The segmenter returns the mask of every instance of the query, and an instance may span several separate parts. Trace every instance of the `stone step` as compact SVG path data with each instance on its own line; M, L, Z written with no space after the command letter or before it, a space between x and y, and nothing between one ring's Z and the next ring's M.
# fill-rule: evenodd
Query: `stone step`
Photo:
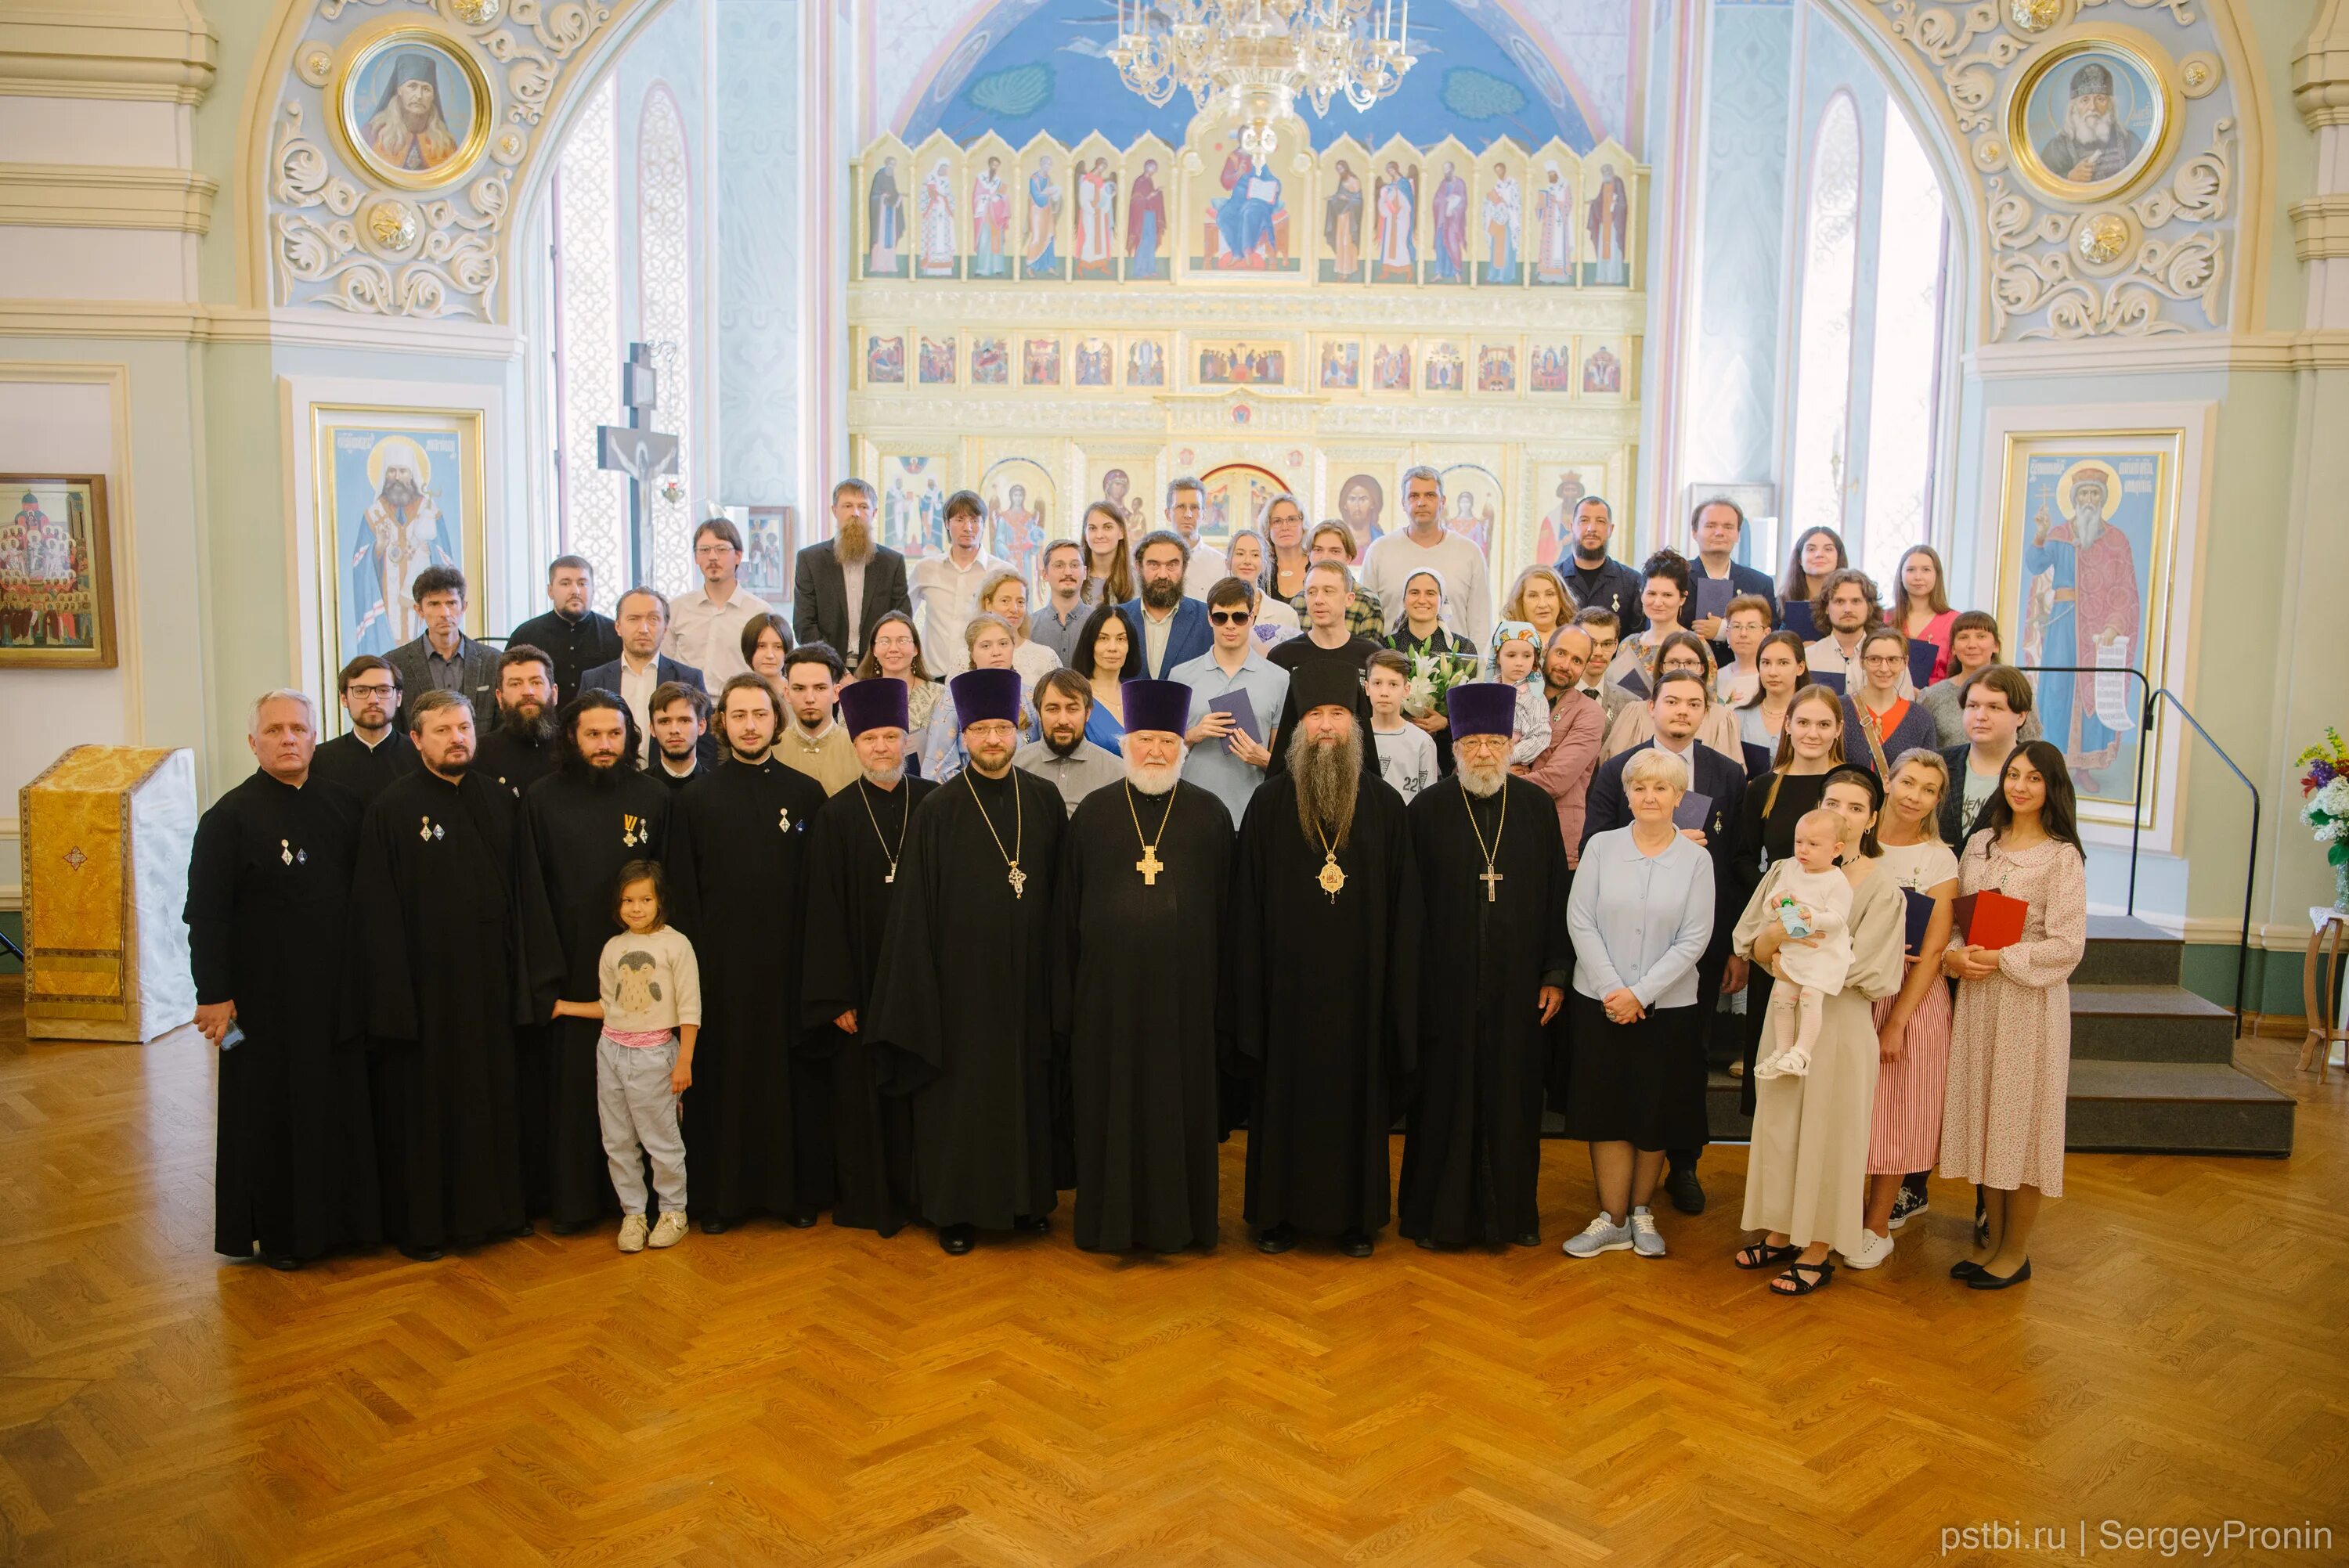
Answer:
M2072 1060L2194 1062L2226 1065L2233 1061L2234 1023L2232 1012L2176 985L2104 985L2075 983L2071 987Z
M2143 921L2122 915L2090 915L2087 947L2082 963L2072 977L2075 985L2174 985L2179 982L2183 941Z

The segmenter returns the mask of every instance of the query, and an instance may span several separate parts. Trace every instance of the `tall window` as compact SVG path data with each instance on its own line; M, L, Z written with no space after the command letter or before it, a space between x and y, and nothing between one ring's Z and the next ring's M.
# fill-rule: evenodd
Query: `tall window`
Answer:
M622 476L597 467L596 428L618 421L621 354L617 301L616 115L615 84L608 77L584 106L563 150L553 190L552 273L557 375L557 426L562 452L556 533L564 552L585 556L594 569L598 599L605 603L627 583L626 504Z
M1858 113L1849 94L1837 93L1821 118L1809 166L1804 235L1789 511L1792 537L1816 524L1844 530L1850 472L1849 426L1857 227L1862 158Z
M1929 539L1946 233L1943 196L1927 157L1901 109L1889 103L1885 111L1885 140L1866 474L1862 563L1889 595L1899 593L1890 581L1904 551Z
M658 374L658 400L653 424L678 437L678 459L673 500L657 485L651 495L652 581L667 593L682 593L697 581L690 552L691 522L683 476L690 475L693 388L690 186L684 124L675 98L665 86L656 84L646 95L637 145L640 203L638 273L642 304L641 331Z

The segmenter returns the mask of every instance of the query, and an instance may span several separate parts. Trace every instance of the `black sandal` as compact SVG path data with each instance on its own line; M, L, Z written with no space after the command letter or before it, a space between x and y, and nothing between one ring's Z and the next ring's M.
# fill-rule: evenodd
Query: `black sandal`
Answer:
M1796 1296L1809 1294L1826 1285L1833 1276L1837 1264L1824 1260L1816 1264L1796 1263L1791 1265L1772 1283L1771 1291L1783 1295ZM1806 1282L1801 1276L1802 1271L1809 1271L1818 1277ZM1782 1284L1787 1284L1788 1288L1780 1289Z
M1772 1248L1766 1242L1744 1247L1733 1257L1735 1266L1744 1270L1756 1270L1775 1267L1799 1254L1801 1248L1791 1244Z

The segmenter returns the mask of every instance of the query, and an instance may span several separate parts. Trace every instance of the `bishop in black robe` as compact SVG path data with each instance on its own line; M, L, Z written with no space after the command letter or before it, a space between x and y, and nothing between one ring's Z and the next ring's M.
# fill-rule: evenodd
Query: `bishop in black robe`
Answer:
M1350 1255L1365 1255L1390 1213L1390 1129L1416 1063L1421 899L1402 798L1361 763L1371 739L1357 723L1351 726L1356 788L1350 820L1336 827L1317 816L1311 831L1299 818L1298 755L1253 795L1240 830L1230 919L1236 1052L1255 1080L1247 1138L1245 1214L1266 1251L1284 1251L1297 1232L1338 1237ZM1309 746L1309 717L1319 707L1342 708L1351 718L1354 676L1343 667L1316 660L1299 667L1297 682L1330 689L1300 691L1299 743ZM1330 766L1343 768L1346 748L1341 742Z
M354 731L318 745L312 761L311 775L350 790L365 810L387 784L415 770L419 765L415 746L409 737L395 727L386 731L385 738L371 748Z
M873 771L828 799L808 834L808 895L801 1002L810 1049L830 1061L833 1125L839 1190L833 1223L893 1235L915 1214L912 1113L907 1098L881 1092L878 1067L865 1027L874 1004L874 985L887 919L915 810L939 785L901 774L907 705L904 683L882 676L854 683L840 691L841 721L855 739L879 728L895 730L899 777L886 789L873 781ZM853 1032L839 1022L852 1015L858 1026Z
M565 716L559 768L527 789L523 805L548 917L561 944L564 972L557 994L563 1001L593 1002L599 998L599 965L605 944L623 929L616 917L616 881L622 867L633 861L662 858L674 797L637 771L632 721L617 698L600 691L585 695ZM550 1214L557 1233L574 1233L618 1211L603 1143L597 1100L596 1053L601 1020L571 1016L549 1018L545 1007L518 1038L518 1089L527 1201L533 1212ZM599 733L581 738L582 721Z
M214 1205L215 1251L233 1256L261 1253L283 1268L342 1247L373 1245L382 1234L361 1018L349 1001L347 919L362 809L350 792L311 773L299 786L258 770L204 812L195 834L185 912L198 1003L234 1005L234 1030L220 1053Z
M829 1072L805 1052L799 988L809 830L826 799L823 787L762 751L754 761L737 755L675 793L667 869L678 908L674 923L694 944L701 978L704 1013L683 1113L695 1210L706 1231L719 1232L759 1212L807 1226L833 1199ZM647 780L659 788L657 758Z
M1516 691L1498 682L1453 687L1448 714L1455 742L1455 772L1418 795L1407 810L1425 913L1422 954L1425 975L1445 978L1421 987L1418 1080L1410 1108L1398 1202L1400 1232L1425 1245L1454 1246L1473 1243L1537 1244L1540 1125L1552 1041L1573 965L1565 917L1570 881L1554 802L1540 787L1506 770ZM1471 762L1472 741L1498 737L1499 756ZM1497 788L1481 798L1465 786L1470 781Z
M1177 779L1190 691L1179 681L1135 681L1123 689L1130 747L1161 734L1173 764L1154 771L1136 755L1127 759L1128 780L1090 791L1068 825L1053 895L1060 948L1055 971L1055 1033L1068 1042L1072 1088L1076 1245L1088 1250L1169 1252L1216 1243L1218 1233L1218 1062L1229 1016L1224 1006L1222 956L1234 836L1228 810L1213 792ZM1154 795L1136 783L1172 785Z
M1068 813L1052 783L1010 768L1006 745L1001 774L989 777L974 746L972 765L925 799L914 817L885 936L870 1027L873 1047L883 1053L884 1090L912 1095L919 1210L950 1251L968 1251L972 1229L1046 1229L1054 1205L1050 960L1054 869ZM952 695L968 745L980 724L1015 723L1019 706L1017 672L979 669L955 678Z
M367 1026L386 1233L413 1256L436 1257L447 1244L528 1233L517 1132L515 1029L546 1015L561 975L561 947L525 892L539 874L517 803L506 789L472 770L450 778L426 766L385 788L363 821L352 919L367 983ZM422 725L448 710L443 704L410 713ZM442 753L446 769L468 766L471 748L461 758Z

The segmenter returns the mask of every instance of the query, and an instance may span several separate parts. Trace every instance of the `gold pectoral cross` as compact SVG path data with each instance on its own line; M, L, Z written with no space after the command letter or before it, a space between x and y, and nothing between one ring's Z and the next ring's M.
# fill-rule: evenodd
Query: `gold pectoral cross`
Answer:
M1488 904L1497 901L1497 884L1504 880L1504 875L1488 864L1488 870L1478 878L1486 885Z
M1336 861L1334 852L1330 852L1318 876L1319 884L1327 892L1332 903L1345 884L1346 875Z
M1143 873L1146 886L1154 886L1156 874L1166 867L1156 858L1154 845L1145 845L1142 858L1135 862L1135 869Z
M1009 864L1008 874L1008 880L1017 900L1023 896L1027 876L1014 861Z

